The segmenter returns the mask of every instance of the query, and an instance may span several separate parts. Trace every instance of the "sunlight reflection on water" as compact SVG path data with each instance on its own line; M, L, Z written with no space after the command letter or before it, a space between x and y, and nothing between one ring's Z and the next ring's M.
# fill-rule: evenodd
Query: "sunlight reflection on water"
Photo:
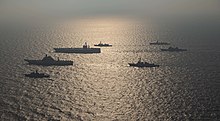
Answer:
M207 62L218 64L219 56L219 52L207 53L194 51L198 46L192 44L189 52L179 53L168 53L160 52L161 47L149 46L149 42L156 40L160 36L155 28L149 23L145 23L122 19L89 19L76 21L55 26L30 28L24 31L20 30L14 32L17 34L10 34L10 31L5 35L1 37L1 61L0 67L4 70L1 70L1 99L0 105L2 107L0 111L1 119L40 120L48 120L52 119L63 120L158 120L186 120L215 119L219 118L218 95L218 88L214 86L215 81L218 77L219 68L212 66L211 70L206 70L203 63ZM112 48L102 48L102 53L98 54L62 54L53 52L53 47L81 47L85 40L91 45L101 42L112 44ZM66 67L46 67L25 65L23 58L31 58L35 59L42 58L46 54L63 59L73 60L75 65ZM161 65L159 68L137 68L129 67L127 63L136 61L140 57L147 61ZM38 69L41 72L45 72L51 75L51 79L30 79L26 78L21 74ZM179 37L169 30L164 32L163 41L173 42L177 46L190 46L179 42ZM208 59L215 58L212 62Z

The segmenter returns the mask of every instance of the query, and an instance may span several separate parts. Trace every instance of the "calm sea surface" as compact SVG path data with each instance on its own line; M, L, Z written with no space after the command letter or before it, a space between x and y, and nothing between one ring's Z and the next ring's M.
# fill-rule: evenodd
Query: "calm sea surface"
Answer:
M220 120L220 39L219 34L213 33L220 30L219 26L211 25L217 30L197 32L207 27L203 24L199 24L194 27L190 25L191 29L185 26L176 28L171 26L151 24L148 22L139 22L131 20L117 19L88 19L82 20L80 19L60 24L49 24L36 26L14 25L1 24L0 32L0 120L42 120L60 120L107 121L122 121L129 120L133 121L156 120L160 121L165 120L175 121L182 120ZM100 42L112 44L114 46L107 48L101 48L101 54L62 54L53 52L53 47L81 47L84 42L89 43L91 47ZM53 66L46 67L40 66L27 65L24 59L42 59L47 54L55 58L57 58L74 61L74 65L61 67ZM170 42L174 46L189 49L185 52L161 52L159 48L166 48L169 46L150 46L149 43L156 40ZM139 57L146 61L161 65L159 68L136 68L127 66L129 62L136 62ZM52 76L48 79L31 79L22 75L36 70L47 73Z

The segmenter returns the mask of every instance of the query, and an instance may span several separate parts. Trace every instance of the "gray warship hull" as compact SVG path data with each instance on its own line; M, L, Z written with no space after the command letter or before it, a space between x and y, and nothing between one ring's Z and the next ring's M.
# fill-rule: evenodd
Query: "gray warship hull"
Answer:
M32 65L36 65L49 66L54 66L52 65L57 66L62 66L73 65L73 61L47 61L37 60L33 60L23 59L28 62L28 64Z
M99 48L54 48L55 52L60 53L84 53L82 54L90 53L88 54L95 53L101 53L101 49Z
M131 63L127 63L131 66L138 67L159 67L159 65L153 64L141 64Z
M161 49L161 51L176 52L188 51L186 50L188 49Z

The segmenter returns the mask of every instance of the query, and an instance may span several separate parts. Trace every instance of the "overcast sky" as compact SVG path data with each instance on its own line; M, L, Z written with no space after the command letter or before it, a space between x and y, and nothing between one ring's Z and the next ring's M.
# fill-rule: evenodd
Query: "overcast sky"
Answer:
M105 15L127 15L134 16L132 15L149 16L157 16L164 15L162 16L171 15L216 15L218 16L220 12L220 0L0 0L0 12L2 19L4 16L11 17L19 16L30 17L43 17L47 16L54 17L79 16L84 16Z

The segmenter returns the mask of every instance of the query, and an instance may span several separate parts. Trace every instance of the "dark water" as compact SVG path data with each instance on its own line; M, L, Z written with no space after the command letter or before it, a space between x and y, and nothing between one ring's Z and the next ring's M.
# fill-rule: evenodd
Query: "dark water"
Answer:
M87 20L81 20L52 25L53 24L35 26L11 25L1 25L0 32L0 93L0 116L1 120L69 120L119 121L128 120L134 121L153 120L220 120L220 97L219 93L220 89L220 39L219 35L214 33L220 30L217 26L216 30L199 33L193 26L192 29L161 26L155 26L147 22L139 22L121 19L91 19ZM92 45L100 41L114 45L110 48L102 48L102 53L98 54L61 54L52 52L54 47L79 47L86 41ZM26 65L23 59L27 58L32 59L41 59L45 54L74 61L74 66L58 67L54 66L48 67ZM159 40L169 42L176 46L189 49L188 51L177 53L161 52L159 48L165 48L168 46L150 46L148 42ZM127 63L137 61L140 56L147 61L161 65L159 68L137 68L129 67ZM24 77L23 73L28 73L35 70L47 73L51 75L50 79L31 79Z

